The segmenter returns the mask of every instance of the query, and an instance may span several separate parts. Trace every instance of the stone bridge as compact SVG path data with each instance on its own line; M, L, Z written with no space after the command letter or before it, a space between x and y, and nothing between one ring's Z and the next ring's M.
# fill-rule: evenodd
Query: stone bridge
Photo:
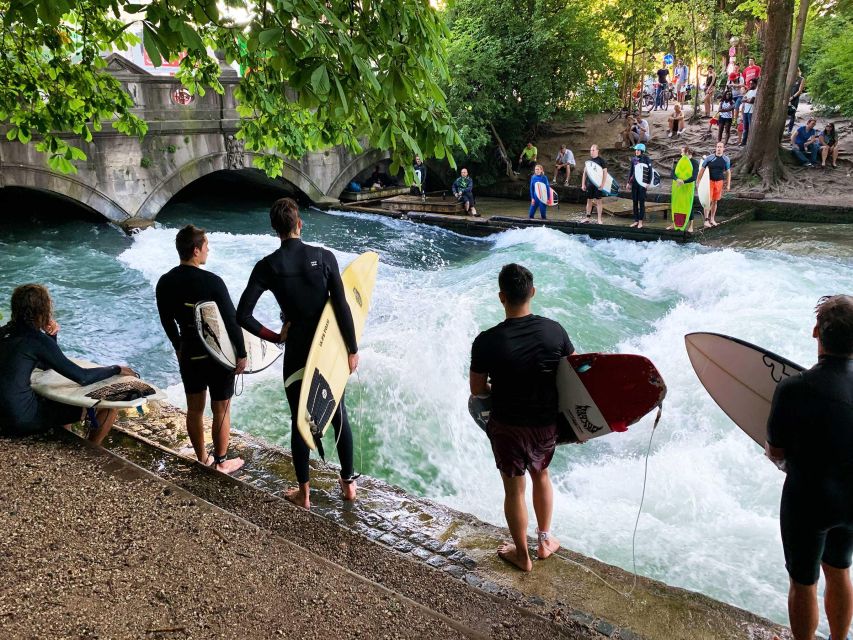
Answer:
M249 179L274 184L292 192L299 192L315 204L333 204L350 181L377 162L388 157L388 153L370 149L356 157L340 146L322 152L310 153L300 159L285 159L282 177L272 181L252 166L253 154L243 150L242 143L234 137L239 121L235 108L234 90L239 80L232 69L223 66L223 95L207 90L206 95L191 97L172 77L152 75L126 59L114 54L108 58L108 70L121 81L135 101L135 113L149 124L148 134L142 140L119 133L108 125L88 144L80 142L88 157L86 162L77 164L77 175L60 174L49 169L44 155L37 152L33 144L23 145L0 137L0 187L16 187L40 190L68 198L122 226L142 226L153 221L163 206L182 189L200 178L218 171L239 172Z

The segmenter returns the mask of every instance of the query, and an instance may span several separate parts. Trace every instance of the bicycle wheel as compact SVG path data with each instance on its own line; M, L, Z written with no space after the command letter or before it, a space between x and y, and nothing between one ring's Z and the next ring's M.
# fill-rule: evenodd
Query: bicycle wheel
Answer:
M662 92L661 99L661 105L664 110L668 110L669 100L669 87Z
M624 112L624 108L620 108L612 111L608 118L607 123L611 123L618 119L622 116Z

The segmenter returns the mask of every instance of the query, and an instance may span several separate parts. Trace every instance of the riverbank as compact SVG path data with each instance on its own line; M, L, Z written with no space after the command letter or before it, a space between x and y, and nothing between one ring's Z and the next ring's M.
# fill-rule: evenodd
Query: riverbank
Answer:
M542 637L540 631L547 631L548 637L634 639L717 639L770 640L781 628L755 615L698 594L640 577L564 549L550 561L537 563L532 574L521 574L499 560L493 550L508 534L471 516L413 496L374 478L361 478L357 503L344 505L338 494L335 469L312 460L313 511L298 510L280 496L293 483L289 452L241 433L235 436L232 449L248 461L237 479L212 472L175 453L187 446L182 413L166 406L142 419L123 419L104 446L188 492L332 562L421 605L492 637ZM98 492L102 483L87 483Z

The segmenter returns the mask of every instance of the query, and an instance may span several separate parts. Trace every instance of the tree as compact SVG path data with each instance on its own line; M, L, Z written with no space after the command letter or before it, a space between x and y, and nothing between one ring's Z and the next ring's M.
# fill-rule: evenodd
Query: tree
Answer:
M764 51L761 87L754 106L747 147L737 170L740 175L757 174L762 178L763 189L767 189L787 174L779 158L779 137L787 114L788 92L785 84L789 58L794 5L794 0L769 0L767 8L767 21L764 31Z
M132 114L133 100L105 70L100 51L121 50L139 41L130 28L141 27L143 44L155 65L186 52L177 76L191 92L221 91L219 63L207 50L217 50L249 71L236 90L242 122L238 134L248 150L257 152L256 164L273 177L280 174L284 156L299 157L306 152L341 144L358 153L361 140L392 153L391 172L408 165L412 154L452 159L451 150L462 143L450 119L441 85L448 80L445 52L447 31L438 13L422 0L265 0L245 2L236 0L154 0L143 4L121 0L0 0L3 29L0 45L0 122L9 126L7 137L25 144L34 139L54 170L76 171L72 162L85 159L84 144L107 122L125 134L143 136L147 125ZM245 8L249 20L241 24L220 15L220 6ZM77 133L81 142L65 140L59 133Z
M806 78L806 85L813 103L829 111L838 112L846 116L853 116L853 92L849 91L853 83L853 50L849 42L849 34L853 28L853 2L832 2L812 2L813 10L805 31L802 48L801 64Z
M793 38L791 52L786 79L786 87L791 88L797 75L797 70L800 56L800 52L809 10L810 0L800 0L799 12L796 25L796 29Z

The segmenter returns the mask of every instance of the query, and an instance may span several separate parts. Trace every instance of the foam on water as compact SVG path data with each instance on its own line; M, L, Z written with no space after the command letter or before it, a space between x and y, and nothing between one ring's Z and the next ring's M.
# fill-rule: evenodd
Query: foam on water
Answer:
M520 261L533 271L536 281L535 312L559 320L567 329L578 351L636 352L649 356L663 373L669 391L652 445L646 501L637 536L637 566L642 574L704 593L784 622L787 584L778 532L778 504L783 477L745 434L735 427L708 396L691 369L682 336L691 331L714 331L750 340L809 367L816 360L811 311L819 295L853 290L853 261L846 258L814 258L767 251L619 241L592 241L542 228L510 231L487 240L474 240L408 222L351 216L316 216L306 224L306 239L330 246L342 267L367 248L379 251L381 259L373 305L361 346L361 372L348 389L348 405L354 425L359 469L502 526L502 487L487 440L466 413L470 344L478 332L504 319L497 297L496 275L503 264ZM649 416L626 432L578 446L560 447L551 468L556 490L553 530L569 548L630 569L632 530L641 493L644 461L654 416ZM140 329L135 352L151 354L146 366L179 402L183 399L173 355L153 313L153 288L159 276L175 264L174 228L156 227L137 234L117 259L132 286L121 294L126 305L104 311L103 326ZM234 426L286 445L290 442L289 413L281 389L280 364L256 376L246 376L244 393L234 404ZM279 245L262 224L241 220L239 232L211 231L208 269L222 276L236 302L256 261ZM273 329L279 326L278 309L271 295L264 294L256 314ZM72 299L82 292L45 271L44 280Z

